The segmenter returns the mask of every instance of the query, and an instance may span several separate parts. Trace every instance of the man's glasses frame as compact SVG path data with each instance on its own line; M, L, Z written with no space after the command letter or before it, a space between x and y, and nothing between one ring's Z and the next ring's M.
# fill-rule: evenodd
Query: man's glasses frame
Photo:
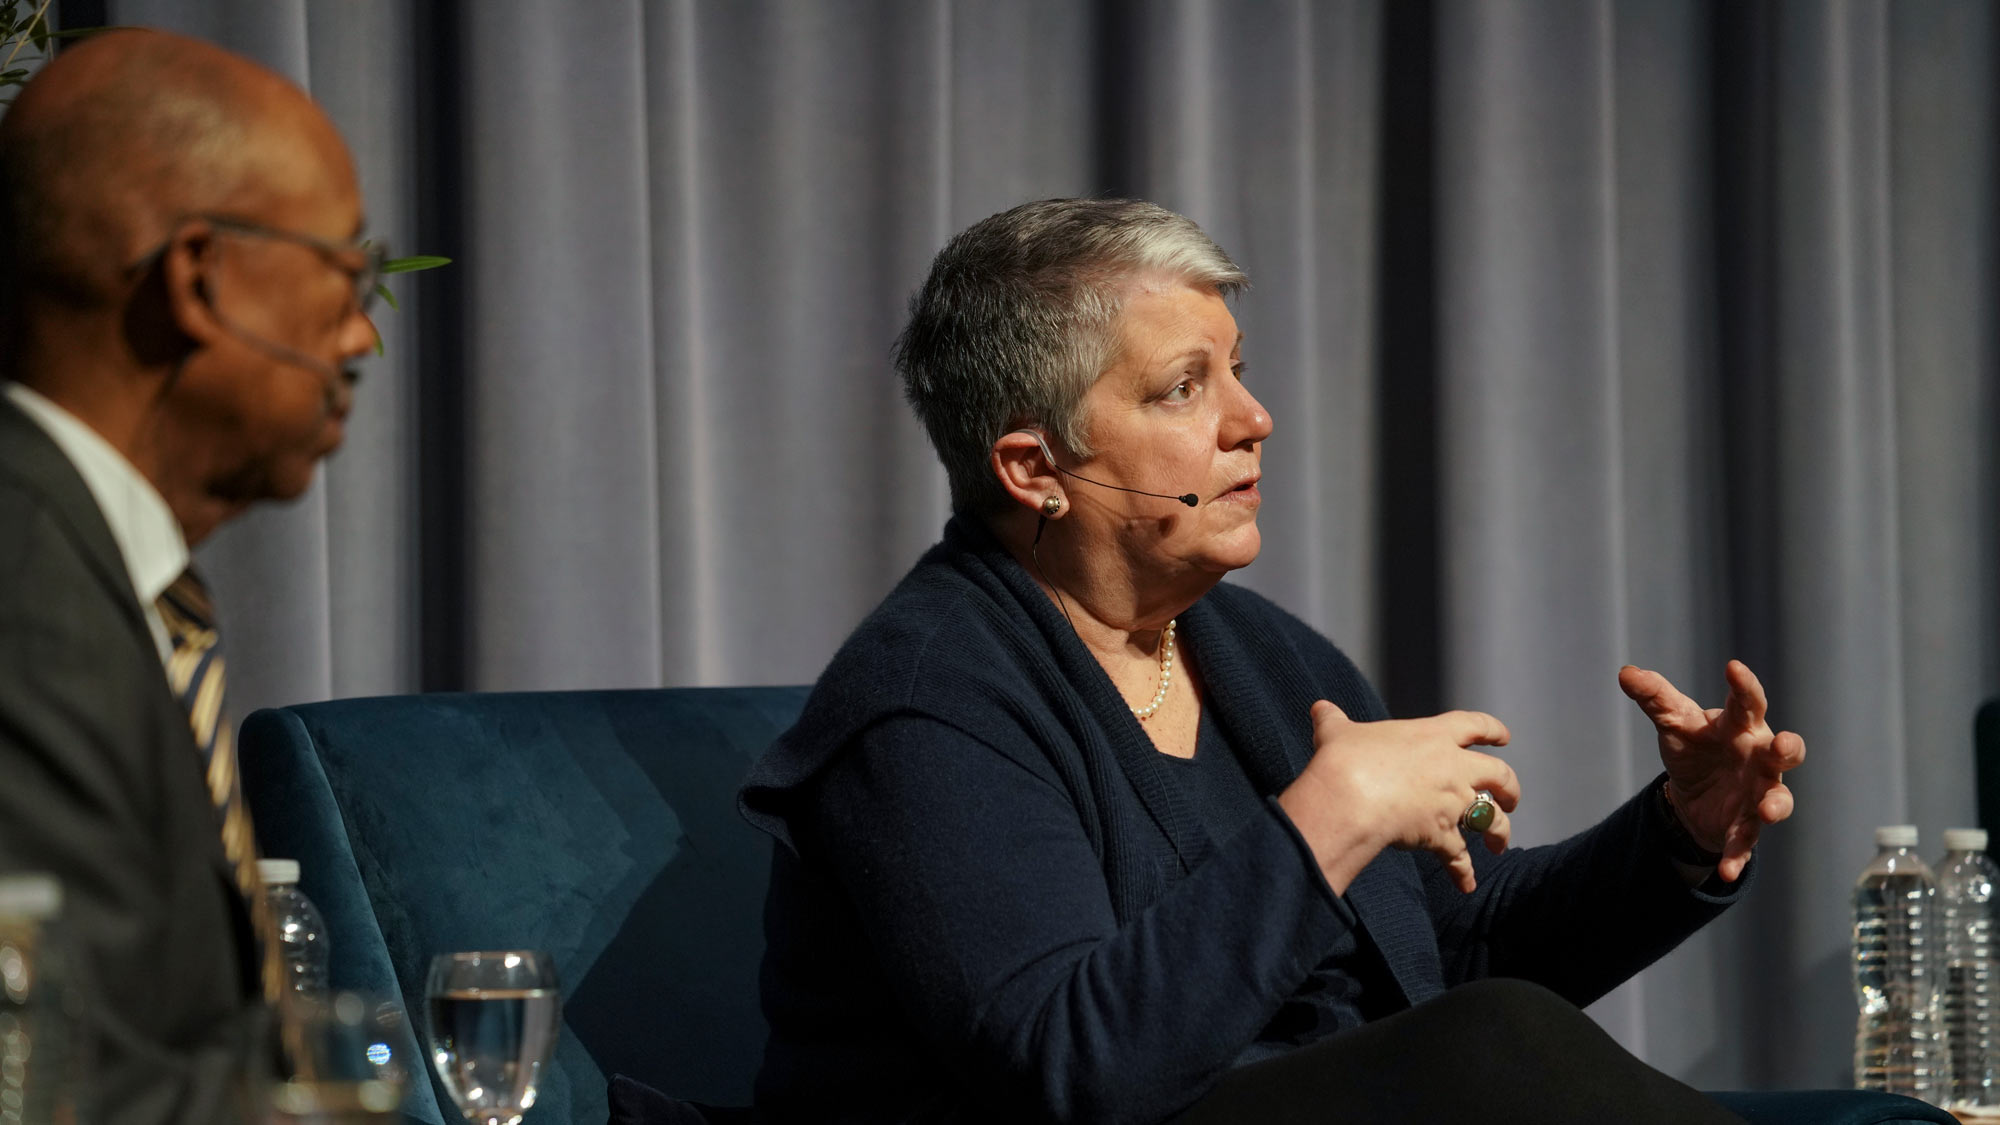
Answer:
M190 221L202 221L220 231L238 235L293 243L315 250L344 272L351 273L357 311L365 315L380 292L379 284L389 257L387 245L376 239L336 242L297 232L215 214L197 213L185 216L176 225L176 230ZM133 270L144 270L163 253L172 242L171 237L133 263ZM361 264L358 269L351 264L358 258Z

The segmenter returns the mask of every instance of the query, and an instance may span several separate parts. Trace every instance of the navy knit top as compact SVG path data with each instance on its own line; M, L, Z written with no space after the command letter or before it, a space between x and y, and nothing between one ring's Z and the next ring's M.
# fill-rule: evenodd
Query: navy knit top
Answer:
M1368 1019L1400 1008L1401 996L1382 958L1359 924L1336 939L1321 961L1287 1000L1254 1042L1237 1060L1239 1064L1269 1058L1337 1031L1361 1025ZM1166 755L1163 759L1182 788L1199 825L1218 846L1262 813L1263 801L1216 720L1213 709L1204 707L1199 720L1195 755L1187 760Z
M1458 982L1491 975L1523 976L1587 1004L1675 945L1743 891L1741 879L1726 898L1685 889L1667 858L1666 829L1643 794L1570 841L1493 857L1473 848L1480 887L1467 896L1429 854L1384 851L1336 896L1275 799L1313 752L1309 706L1325 697L1361 721L1385 717L1378 696L1334 645L1257 595L1223 583L1180 616L1180 639L1199 663L1213 719L1259 797L1255 811L1220 840L1097 663L1040 588L981 526L959 519L833 658L796 725L756 765L740 798L746 818L778 840L767 906L763 1001L771 1032L756 1095L768 1122L1164 1121L1193 1102L1231 1065L1335 1032L1350 1021L1424 1001ZM1323 993L1343 980L1354 992L1331 1003Z

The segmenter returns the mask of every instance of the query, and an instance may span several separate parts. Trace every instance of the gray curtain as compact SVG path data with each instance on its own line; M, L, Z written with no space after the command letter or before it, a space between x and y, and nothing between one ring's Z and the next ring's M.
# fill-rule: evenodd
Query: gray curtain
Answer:
M1647 729L1614 685L1621 662L1650 665L1713 701L1727 657L1750 660L1812 752L1796 779L1799 815L1767 839L1752 900L1592 1012L1645 1058L1702 1086L1843 1086L1848 1080L1847 892L1878 823L1971 824L1970 713L2000 686L2000 396L1994 371L1996 18L1984 0L1271 0L594 1L109 0L110 22L178 27L251 53L308 83L357 148L374 228L397 246L457 256L450 270L401 283L343 452L302 504L242 520L203 551L228 609L237 707L399 691L806 681L942 525L943 481L886 363L905 297L948 234L1015 201L1060 194L1141 194L1192 215L1240 259L1256 284L1237 304L1255 387L1278 420L1266 457L1265 556L1241 576L1344 644L1403 712L1478 706L1508 720L1527 796L1516 822L1524 843L1584 827L1657 771Z

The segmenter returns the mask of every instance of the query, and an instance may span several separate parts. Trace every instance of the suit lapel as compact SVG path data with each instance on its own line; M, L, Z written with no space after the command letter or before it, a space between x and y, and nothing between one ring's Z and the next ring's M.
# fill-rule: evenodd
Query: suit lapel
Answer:
M43 429L4 396L0 394L0 477L11 477L46 498L49 513L76 545L94 580L100 584L130 629L141 651L157 661L155 643L122 554L90 489L65 453ZM172 697L163 668L159 673L157 698L164 723L177 722L184 737L174 741L185 748L190 794L198 794L202 805L208 804L199 750L195 746L184 708ZM202 832L197 842L217 876L232 888L229 895L239 935L249 935L248 914L234 888L234 871L222 852L219 828ZM247 971L254 984L256 967L253 953Z
M194 741L186 712L172 694L144 611L132 586L128 568L93 493L58 444L6 396L0 394L0 482L13 483L40 497L52 520L77 548L92 581L99 585L129 630L134 653L153 673L155 724L172 733L166 752L182 757L187 769L169 774L166 804L193 812L211 807L203 774L202 756ZM222 887L239 966L242 995L259 996L261 968L247 904L236 888L234 871L223 852L219 822L215 817L172 816L172 846L183 854L198 855Z
M43 429L4 396L0 394L0 474L12 476L47 498L49 511L78 546L95 579L105 586L130 626L145 636L149 651L153 646L152 636L131 581L128 568L93 494L63 451Z

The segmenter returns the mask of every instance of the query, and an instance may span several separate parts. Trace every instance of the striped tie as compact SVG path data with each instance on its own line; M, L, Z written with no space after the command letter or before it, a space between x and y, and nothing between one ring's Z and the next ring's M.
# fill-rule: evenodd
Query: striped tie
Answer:
M233 868L237 885L248 905L254 930L262 948L262 976L266 999L275 1002L283 995L283 966L274 941L271 916L258 872L254 830L239 782L233 730L224 709L225 667L211 599L201 579L189 568L155 602L169 633L172 651L166 666L170 688L188 712L195 743L205 760L208 794L220 815L223 850Z

